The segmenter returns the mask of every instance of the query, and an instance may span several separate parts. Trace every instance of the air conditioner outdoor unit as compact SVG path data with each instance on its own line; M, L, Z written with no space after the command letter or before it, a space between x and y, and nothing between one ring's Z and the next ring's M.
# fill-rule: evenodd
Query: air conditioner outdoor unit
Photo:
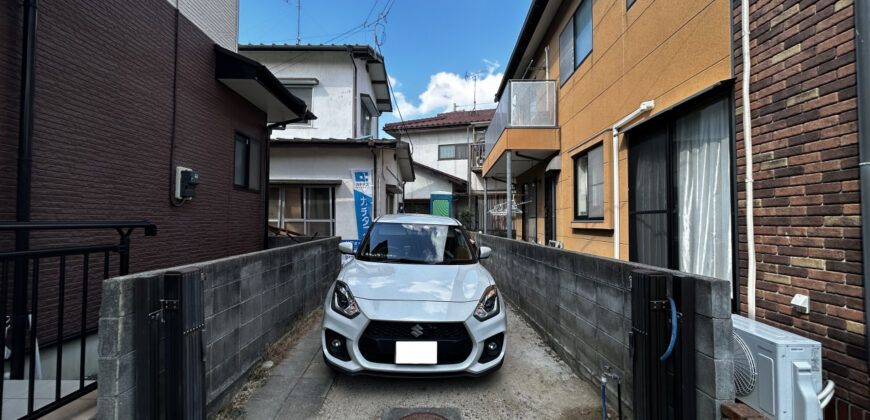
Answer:
M735 387L737 399L753 408L772 420L814 420L823 418L822 411L833 396L834 384L830 380L823 389L821 371L821 343L738 315L732 315L734 338L732 345L735 374Z

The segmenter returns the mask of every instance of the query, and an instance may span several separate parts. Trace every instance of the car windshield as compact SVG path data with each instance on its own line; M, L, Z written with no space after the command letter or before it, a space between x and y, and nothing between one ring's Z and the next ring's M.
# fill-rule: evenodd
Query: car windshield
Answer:
M467 264L476 262L472 248L460 227L443 225L423 224L375 223L360 245L357 257L361 260L394 263L427 264Z

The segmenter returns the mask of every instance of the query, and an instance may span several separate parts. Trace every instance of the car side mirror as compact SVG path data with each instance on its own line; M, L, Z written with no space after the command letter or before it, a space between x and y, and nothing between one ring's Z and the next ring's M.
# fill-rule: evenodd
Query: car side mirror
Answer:
M354 254L353 246L351 242L341 242L338 247L341 253L344 254Z
M479 249L479 259L485 259L490 257L492 251L490 247L485 246L481 246Z

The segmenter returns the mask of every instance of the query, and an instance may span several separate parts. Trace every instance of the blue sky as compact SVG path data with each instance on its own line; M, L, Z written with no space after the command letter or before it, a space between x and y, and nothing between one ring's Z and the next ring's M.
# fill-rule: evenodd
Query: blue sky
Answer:
M526 0L301 0L301 40L303 44L365 44L374 46L375 29L401 112L405 119L421 118L453 109L452 103L460 104L460 109L470 109L475 91L473 82L465 73L478 73L476 94L479 108L493 107L493 96L508 60L530 3ZM240 0L239 43L296 43L297 27L297 0ZM394 102L394 112L382 114L381 124L396 121L400 118ZM386 12L386 18L377 19Z

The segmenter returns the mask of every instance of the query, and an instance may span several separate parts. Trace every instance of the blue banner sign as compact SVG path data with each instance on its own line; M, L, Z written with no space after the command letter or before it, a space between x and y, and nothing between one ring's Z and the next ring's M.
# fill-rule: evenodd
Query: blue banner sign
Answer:
M372 212L372 188L371 169L350 169L354 183L354 193L355 211L357 222L357 237L360 241L374 219Z

